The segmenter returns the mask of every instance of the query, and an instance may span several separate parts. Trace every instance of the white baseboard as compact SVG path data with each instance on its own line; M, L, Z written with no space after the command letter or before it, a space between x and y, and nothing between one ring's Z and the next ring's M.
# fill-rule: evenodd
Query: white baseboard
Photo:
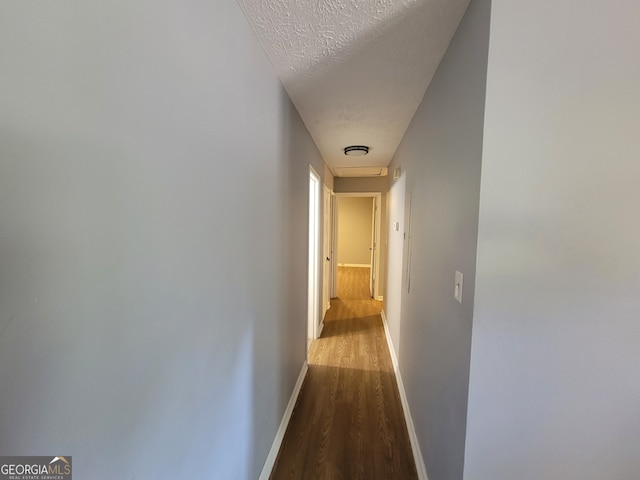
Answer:
M408 402L398 364L398 360L391 338L385 313L383 309L381 313L384 329L398 387L405 419L408 431L419 480L428 480L425 464L422 456L410 411Z
M382 296L377 296L376 299L378 301L384 301L384 297Z
M299 394L306 374L309 366L305 360L295 385L288 404L283 415L281 422L260 475L258 480L268 480L274 466L278 454L289 422Z
M360 264L342 263L338 263L338 266L341 267L356 267L369 268L372 266L369 264Z

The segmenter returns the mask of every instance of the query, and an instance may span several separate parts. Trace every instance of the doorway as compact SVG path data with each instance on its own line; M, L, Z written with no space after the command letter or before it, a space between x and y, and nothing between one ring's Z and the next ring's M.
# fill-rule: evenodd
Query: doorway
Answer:
M335 229L333 254L336 260L333 264L335 268L333 275L337 280L337 266L356 268L369 268L369 290L371 298L381 300L379 279L380 265L380 240L381 192L366 192L364 193L335 193Z

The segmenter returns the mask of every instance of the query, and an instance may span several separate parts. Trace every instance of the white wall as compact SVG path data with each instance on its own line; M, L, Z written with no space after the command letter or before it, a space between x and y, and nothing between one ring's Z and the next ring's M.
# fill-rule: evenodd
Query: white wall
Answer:
M315 146L280 85L235 2L153 4L133 0L89 4L82 2L5 2L0 8L0 269L0 453L4 455L53 454L61 452L72 455L77 478L224 478L255 479L260 472L305 356L308 162L320 172L325 170Z
M398 165L403 173L401 178L390 185L389 282L386 300L390 334L399 358L399 365L417 435L430 480L461 479L463 474L474 283L486 69L489 29L489 0L478 0L471 3L433 80L390 166L391 173ZM464 273L463 304L454 299L454 274L457 269ZM400 232L393 231L393 222L400 222Z
M371 265L371 252L373 200L373 197L338 197L337 209L338 213L337 243L338 259L339 264Z
M640 470L640 302L640 224L638 220L640 164L640 52L640 4L635 0L620 0L614 3L553 1L523 2L493 0L492 7L478 249L476 301L474 321L465 478L471 480L636 479Z

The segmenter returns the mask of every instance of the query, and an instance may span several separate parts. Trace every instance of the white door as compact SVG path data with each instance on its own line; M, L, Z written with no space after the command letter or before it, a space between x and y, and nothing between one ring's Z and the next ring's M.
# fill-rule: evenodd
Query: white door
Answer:
M316 172L310 166L309 195L309 244L308 267L308 338L312 340L317 338L317 334L319 330L319 315L320 311L319 298L319 270L318 266L319 254L319 229L320 225L319 221L320 193L320 179Z
M372 200L372 219L371 223L372 227L371 235L370 260L370 296L375 299L376 265L376 247L377 249L376 240L376 200L375 196Z
M323 304L322 317L324 318L326 311L330 308L331 262L331 240L332 230L331 225L332 221L331 214L331 209L332 191L326 186L324 186L323 216L324 220L323 241L323 257L322 261L323 269L323 287L322 306Z
M337 298L337 261L338 257L337 250L337 239L338 227L337 229L338 221L337 214L339 198L336 194L332 193L331 202L331 210L330 217L331 227L330 250L330 298Z

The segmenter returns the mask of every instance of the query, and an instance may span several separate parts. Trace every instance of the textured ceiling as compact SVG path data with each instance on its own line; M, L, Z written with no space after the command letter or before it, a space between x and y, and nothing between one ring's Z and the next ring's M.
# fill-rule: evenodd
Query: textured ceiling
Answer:
M353 174L353 167L387 167L409 124L469 2L463 0L237 0L246 16L326 162L337 176L346 168ZM369 145L369 155L349 158L343 154L344 146L355 145Z

